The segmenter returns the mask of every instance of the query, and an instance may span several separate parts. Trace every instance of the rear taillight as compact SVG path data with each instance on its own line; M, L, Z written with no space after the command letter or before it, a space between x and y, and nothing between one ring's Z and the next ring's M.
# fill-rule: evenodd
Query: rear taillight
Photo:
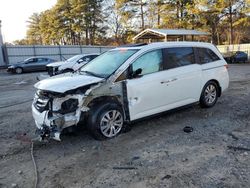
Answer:
M226 65L223 66L227 69L229 68L228 64L227 63Z

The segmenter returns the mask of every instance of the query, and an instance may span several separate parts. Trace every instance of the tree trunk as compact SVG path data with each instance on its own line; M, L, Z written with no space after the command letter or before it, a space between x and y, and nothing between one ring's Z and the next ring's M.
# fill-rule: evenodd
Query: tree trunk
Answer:
M218 28L216 32L217 34L217 45L220 45L220 36L218 30Z
M143 7L143 3L142 0L140 5L141 13L141 21L142 25L141 26L144 31L145 26L144 28L144 14Z
M216 25L213 25L211 29L212 41L213 44L216 44L217 43L216 36Z
M179 21L179 16L180 6L179 8L180 4L179 3L181 2L177 1L177 4L176 9L177 7L176 12L176 17Z
M233 14L232 9L232 4L231 0L229 2L229 15L230 29L230 44L233 44L234 39L233 38L233 19L232 18Z
M161 20L160 14L161 4L161 0L158 0L157 3L157 25L159 29L160 25L160 18Z
M87 27L85 31L86 45L89 45L89 32Z

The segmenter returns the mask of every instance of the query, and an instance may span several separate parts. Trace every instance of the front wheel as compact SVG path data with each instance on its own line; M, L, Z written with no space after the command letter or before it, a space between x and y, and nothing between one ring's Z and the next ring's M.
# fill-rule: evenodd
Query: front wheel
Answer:
M15 72L18 74L22 74L23 73L23 69L19 67L15 69Z
M100 140L108 139L116 137L122 130L124 122L123 112L120 106L114 103L109 103L111 104L104 104L93 107L89 116L88 123L88 127L91 133L95 139Z
M218 97L218 86L215 82L211 81L210 81L204 86L200 99L200 103L201 107L208 108L214 106L217 101Z

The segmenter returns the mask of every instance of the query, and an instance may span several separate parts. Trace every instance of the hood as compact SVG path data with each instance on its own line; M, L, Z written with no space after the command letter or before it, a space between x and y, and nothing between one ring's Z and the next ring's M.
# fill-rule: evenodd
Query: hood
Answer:
M24 61L22 61L9 65L9 67L11 66L15 66L13 67L20 65L20 64L24 64Z
M100 78L86 75L75 74L69 73L68 74L64 74L56 76L40 81L34 85L35 88L43 90L61 93L78 88L84 86L91 84L97 83L102 81L103 79L104 78Z
M59 67L59 71L60 70L69 69L67 68L72 69L72 67L77 63L75 62L68 62L61 64L61 66Z
M64 64L65 64L69 63L65 61L60 61L58 62L50 63L47 65L45 66L50 67L58 67Z

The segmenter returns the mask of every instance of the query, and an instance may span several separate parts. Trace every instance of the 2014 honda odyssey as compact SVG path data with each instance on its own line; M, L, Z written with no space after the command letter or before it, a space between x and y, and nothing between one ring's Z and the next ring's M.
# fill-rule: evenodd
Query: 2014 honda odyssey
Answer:
M95 59L83 67L77 72L64 75L60 75L43 80L34 85L37 89L32 107L33 116L39 133L42 138L49 137L60 141L60 133L64 129L84 122L93 136L97 139L101 139L112 138L118 135L123 129L126 123L142 118L190 104L199 102L202 107L210 107L214 106L218 98L228 88L229 82L229 78L227 68L227 64L214 45L208 43L194 42L164 42L160 43L153 43L146 45L119 47L108 51Z

